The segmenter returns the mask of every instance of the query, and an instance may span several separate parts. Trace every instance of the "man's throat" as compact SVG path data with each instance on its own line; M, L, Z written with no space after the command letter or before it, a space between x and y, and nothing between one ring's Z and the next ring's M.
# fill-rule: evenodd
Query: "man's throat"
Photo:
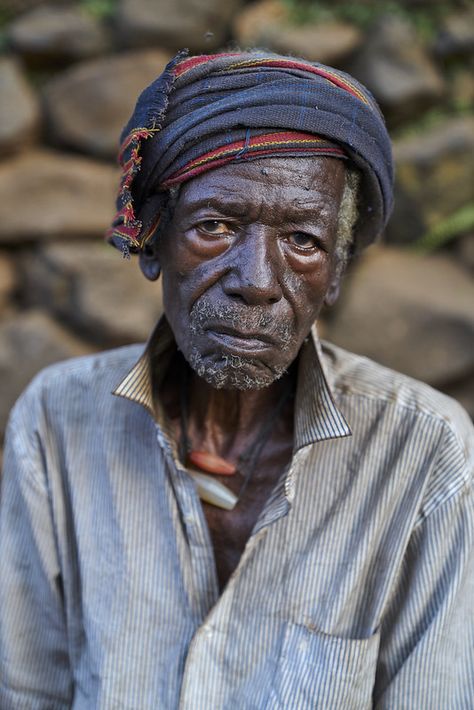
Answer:
M288 376L271 391L253 393L253 397L247 393L243 401L241 393L232 393L213 390L205 383L206 392L202 392L202 382L195 382L194 400L195 404L194 417L191 416L190 395L192 387L188 370L180 379L180 456L188 471L195 481L200 498L205 502L227 510L232 510L244 495L268 443L289 399L293 396L294 387L293 378ZM226 479L230 480L239 472L241 481L237 491L234 483L230 488ZM245 418L242 422L242 409L236 404L239 400L244 402ZM225 457L220 453L226 450L226 438L229 453ZM234 396L234 407L230 406L229 395ZM207 394L207 410L201 408ZM234 446L228 447L229 435ZM248 427L249 419L257 425ZM192 420L195 424L192 432Z

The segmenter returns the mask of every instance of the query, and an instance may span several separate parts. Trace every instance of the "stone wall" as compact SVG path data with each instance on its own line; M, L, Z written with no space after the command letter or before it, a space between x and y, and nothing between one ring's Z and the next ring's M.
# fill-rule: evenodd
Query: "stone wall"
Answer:
M119 132L131 110L137 93L157 75L173 52L185 45L195 52L256 45L338 66L351 72L370 88L382 106L394 139L397 168L397 206L383 245L376 247L350 269L338 307L323 317L322 334L340 344L421 379L456 396L474 416L474 166L473 159L474 137L474 16L470 3L383 2L319 3L308 0L88 0L76 3L65 0L52 5L36 0L4 0L0 10L0 382L0 436L14 400L37 370L56 360L146 338L161 309L159 286L141 278L137 265L103 244L102 235L113 213L113 200L118 178L115 157Z

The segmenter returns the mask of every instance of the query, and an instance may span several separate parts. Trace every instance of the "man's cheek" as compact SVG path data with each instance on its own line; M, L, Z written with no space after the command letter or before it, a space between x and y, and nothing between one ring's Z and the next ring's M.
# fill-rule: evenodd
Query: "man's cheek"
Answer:
M306 329L309 329L318 316L323 304L325 288L314 284L313 280L306 279L297 274L292 277L288 278L285 284L284 295L290 305L295 321L295 329L299 334Z
M184 298L184 294L174 284L167 284L164 280L163 285L163 300L164 312L173 332L176 341L181 349L188 336L189 329L187 319L188 310Z
M177 311L182 310L186 311L187 306L186 304L190 304L195 296L193 296L196 290L196 281L192 274L185 270L164 270L162 278L164 303L170 310ZM190 311L190 306L187 310Z

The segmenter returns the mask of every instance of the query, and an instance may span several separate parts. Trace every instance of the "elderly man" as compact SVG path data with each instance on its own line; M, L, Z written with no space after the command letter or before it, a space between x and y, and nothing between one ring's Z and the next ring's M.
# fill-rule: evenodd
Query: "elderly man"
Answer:
M110 240L125 252L136 251L146 278L163 277L164 314L144 351L136 345L54 366L38 376L17 403L10 420L2 493L0 609L1 710L186 708L463 709L474 708L473 436L471 423L455 403L425 386L319 340L313 326L324 304L333 305L347 260L376 238L389 216L392 196L391 148L380 112L368 92L347 75L324 66L262 53L187 57L179 55L141 96L124 134L121 158L123 176Z

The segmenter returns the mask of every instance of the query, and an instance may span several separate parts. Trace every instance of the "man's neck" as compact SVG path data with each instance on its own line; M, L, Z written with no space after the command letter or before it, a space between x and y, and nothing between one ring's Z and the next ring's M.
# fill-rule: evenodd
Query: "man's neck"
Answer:
M214 389L193 372L189 382L188 400L189 404L188 436L194 448L204 450L231 459L237 458L244 448L254 441L267 421L277 415L276 408L282 396L292 385L293 378L291 374L287 374L267 387L254 390L223 390ZM279 416L292 417L292 408L287 407Z
M255 441L265 424L273 417L280 432L284 429L292 432L293 424L293 398L288 398L282 410L277 414L277 406L285 392L294 391L295 383L295 375L293 368L280 379L265 388L252 390L239 390L215 389L195 373L183 361L181 355L177 354L173 359L160 388L160 398L168 415L173 422L178 440L183 436L182 426L186 426L186 435L191 449L206 451L220 456L234 462ZM183 417L183 397L187 416Z

